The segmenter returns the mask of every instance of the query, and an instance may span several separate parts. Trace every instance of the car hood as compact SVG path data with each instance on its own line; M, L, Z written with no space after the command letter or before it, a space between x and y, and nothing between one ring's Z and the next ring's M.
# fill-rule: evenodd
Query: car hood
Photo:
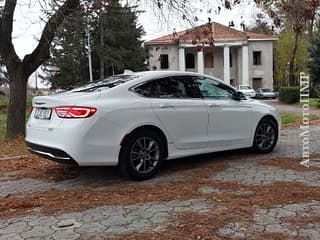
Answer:
M84 92L67 92L63 93L60 93L48 96L38 96L33 98L32 102L32 106L35 107L54 107L64 105L68 105L77 106L86 104L86 105L91 101L98 99L101 95L101 92L88 93Z
M266 103L259 100L254 99L250 98L248 98L247 101L249 103L256 106L260 106L268 108L272 110L276 111L278 110L274 107Z

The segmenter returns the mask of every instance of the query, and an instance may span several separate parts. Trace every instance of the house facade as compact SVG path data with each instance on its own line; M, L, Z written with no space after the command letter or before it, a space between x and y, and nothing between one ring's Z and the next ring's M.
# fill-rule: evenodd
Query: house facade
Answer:
M277 40L275 37L262 34L238 31L218 23L209 23L198 27L175 33L145 42L145 46L149 53L149 64L150 70L159 70L188 71L202 73L214 76L224 80L225 82L234 86L241 85L249 85L256 89L260 87L273 88L273 42Z

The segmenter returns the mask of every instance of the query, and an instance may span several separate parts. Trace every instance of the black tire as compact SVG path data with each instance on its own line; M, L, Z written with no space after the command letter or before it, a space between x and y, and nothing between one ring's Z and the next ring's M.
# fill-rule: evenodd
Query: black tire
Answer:
M256 153L268 153L272 152L277 143L278 139L278 129L277 125L274 120L273 120L269 118L263 118L259 123L256 129L252 148Z
M120 152L119 161L119 166L121 174L126 178L137 180L144 180L152 178L153 176L157 174L163 162L164 156L164 145L162 140L160 136L153 131L147 130L140 130L129 136L129 137L122 147Z

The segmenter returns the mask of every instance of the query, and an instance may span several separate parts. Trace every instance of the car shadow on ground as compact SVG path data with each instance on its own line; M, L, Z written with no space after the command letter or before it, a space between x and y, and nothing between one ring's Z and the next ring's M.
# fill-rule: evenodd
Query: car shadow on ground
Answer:
M190 157L173 159L171 160L165 161L159 173L152 179L140 182L141 183L157 183L178 180L183 180L182 174L188 171L192 171L200 169L205 166L212 165L225 162L227 160L237 160L256 156L258 155L254 153L249 149L242 149L240 150L236 150L212 153L208 154L197 155ZM79 184L88 185L102 185L108 183L127 183L131 184L136 182L129 179L124 178L119 172L118 167L107 167L103 166L99 167L74 167L77 168L72 170L80 171L76 180Z

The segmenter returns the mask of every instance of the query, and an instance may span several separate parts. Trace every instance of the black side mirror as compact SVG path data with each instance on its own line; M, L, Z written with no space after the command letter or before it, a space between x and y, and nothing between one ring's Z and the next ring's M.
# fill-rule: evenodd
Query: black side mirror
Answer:
M234 91L233 98L233 99L238 101L246 99L245 95L241 92L240 91L236 91L235 93Z

